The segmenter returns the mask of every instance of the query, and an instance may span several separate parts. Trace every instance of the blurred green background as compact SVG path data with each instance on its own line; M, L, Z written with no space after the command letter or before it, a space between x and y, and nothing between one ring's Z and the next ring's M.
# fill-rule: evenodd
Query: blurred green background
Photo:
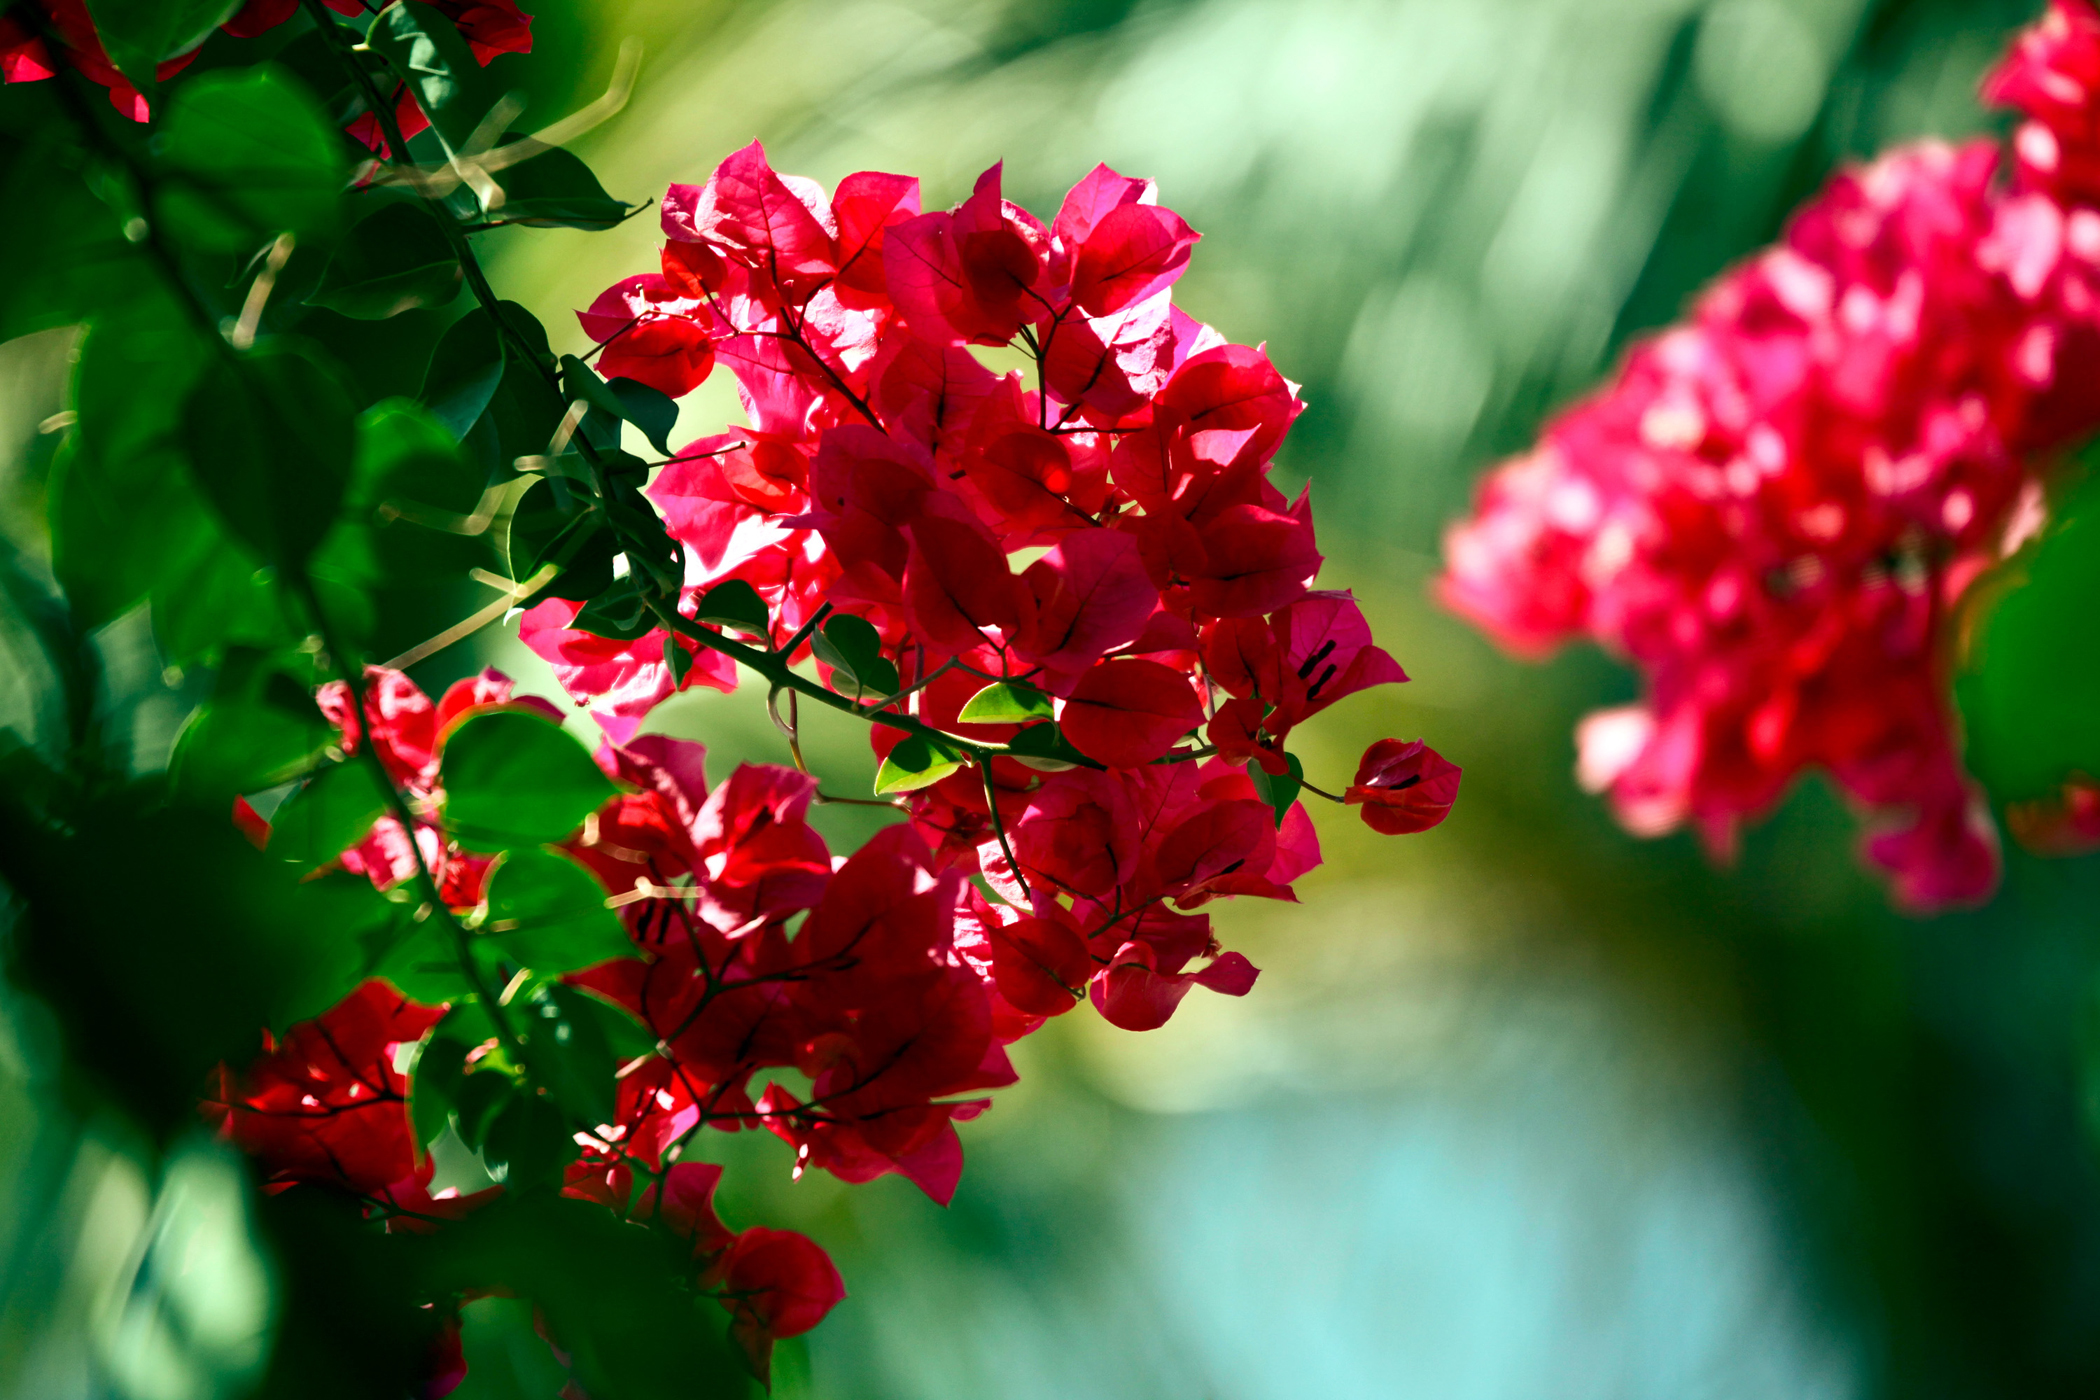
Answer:
M833 1250L852 1295L811 1338L782 1347L775 1394L829 1400L1356 1397L2029 1397L2100 1394L2100 1191L2086 1113L2100 866L2010 857L2005 891L1980 914L1900 919L1853 860L1854 817L1811 781L1718 872L1683 838L1636 843L1571 781L1574 719L1635 693L1630 674L1590 651L1534 668L1509 662L1427 600L1438 537L1483 465L1530 442L1545 414L1597 380L1629 337L1672 319L1700 283L1764 240L1836 164L1908 138L2003 130L1973 102L1974 83L2036 0L542 0L534 58L513 68L543 119L594 96L629 34L648 51L634 102L578 146L615 195L651 201L757 135L777 168L832 182L857 168L916 172L939 207L1003 157L1008 194L1044 215L1096 160L1160 180L1162 199L1206 234L1176 301L1239 341L1262 342L1311 404L1281 456L1282 474L1312 481L1330 587L1352 587L1413 683L1349 701L1303 736L1308 772L1338 781L1371 738L1423 735L1468 770L1458 811L1433 834L1390 842L1332 808L1316 812L1329 863L1299 884L1302 906L1225 906L1219 933L1265 970L1244 1001L1194 994L1168 1028L1136 1037L1074 1014L1017 1048L1023 1082L967 1130L964 1186L945 1212L898 1178L854 1188L792 1173L781 1143L715 1136L727 1220L803 1228ZM0 1043L0 1394L184 1400L235 1393L268 1319L266 1271L245 1248L237 1178L206 1145L149 1173L117 1127L79 1117L52 1096L38 1008L10 1000ZM610 235L513 231L491 238L495 282L582 348L570 312L618 277L654 268L659 232L647 213ZM70 341L60 332L0 348L6 533L30 557L40 553L39 488ZM163 760L183 694L128 622L102 636L107 716L142 768ZM466 1397L551 1396L561 1383L512 1304L476 1304ZM782 748L750 693L674 701L652 724L709 743L717 777L737 758L782 761ZM487 660L552 694L544 667L494 635L418 668L432 686ZM726 373L684 403L683 432L709 432L736 415ZM841 724L812 753L828 775L870 772L862 737ZM20 712L32 678L0 657L0 703ZM835 808L820 815L841 847L866 831Z

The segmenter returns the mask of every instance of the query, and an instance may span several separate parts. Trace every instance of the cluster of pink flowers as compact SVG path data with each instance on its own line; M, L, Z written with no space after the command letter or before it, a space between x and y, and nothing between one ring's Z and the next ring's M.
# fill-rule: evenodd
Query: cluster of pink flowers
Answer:
M648 492L689 559L681 607L734 580L764 602L769 645L802 656L811 623L844 616L881 655L853 665L896 672L877 695L820 651L818 673L872 719L887 710L991 751L984 769L961 767L899 800L906 816L841 861L807 821L818 780L793 768L745 764L710 788L699 744L639 732L649 710L683 686L734 687L728 656L659 630L625 641L578 629L579 603L552 598L527 612L520 629L608 736L596 757L619 791L560 848L602 884L636 951L565 977L628 1012L656 1039L655 1051L621 1068L613 1120L579 1134L565 1189L691 1238L696 1266L760 1364L771 1340L813 1327L844 1291L822 1248L790 1231L725 1229L710 1205L719 1171L685 1155L700 1130L765 1129L794 1147L797 1163L854 1183L899 1173L945 1204L961 1175L960 1122L1016 1077L1005 1047L1083 1001L1128 1030L1162 1026L1193 987L1244 996L1258 971L1217 944L1205 904L1237 894L1284 900L1321 854L1285 744L1294 727L1352 693L1404 679L1347 593L1312 589L1319 563L1306 496L1287 501L1267 470L1301 403L1267 358L1181 315L1168 293L1197 237L1140 182L1097 167L1047 227L999 197L996 167L956 211L919 214L915 180L852 175L833 196L768 168L756 144L665 199L663 272L622 281L585 314L603 371L682 396L720 363L734 371L752 425L692 443L661 468ZM213 1115L278 1178L350 1190L412 1229L473 1209L481 1197L433 1196L392 1057L436 1017L376 982L223 1084ZM385 890L427 871L455 911L480 905L492 864L446 835L442 761L447 734L491 708L559 715L489 671L432 700L399 672L369 671L361 715L340 683L318 697L348 753L369 745L408 802L415 830L385 818L338 860ZM1341 801L1389 835L1435 826L1455 801L1460 771L1419 741L1384 740L1369 749ZM980 366L971 344L1025 347L1036 382ZM1022 710L991 724L962 714L988 687ZM890 756L905 734L876 723L875 752ZM245 808L236 814L259 841L268 827Z
M1820 767L1874 816L1867 855L1891 874L1898 901L1921 910L1980 901L1994 889L1999 865L1995 825L1960 762L1948 688L1950 616L1970 583L2039 527L2048 456L2100 424L2100 28L2089 0L2059 0L1986 84L1986 96L2025 111L2008 180L1995 143L1920 143L1840 174L1793 219L1781 243L1731 271L1701 297L1688 321L1635 348L1613 385L1552 423L1537 449L1487 478L1473 516L1449 531L1441 597L1513 650L1534 655L1586 635L1632 659L1648 683L1641 703L1591 716L1579 729L1579 777L1641 835L1693 824L1717 854L1730 852L1740 820L1771 806L1804 768Z
M40 81L55 76L63 63L108 89L116 110L140 123L149 119L149 104L134 84L119 71L109 57L84 0L34 0L44 20L41 26L13 14L0 14L0 83ZM458 27L478 60L485 65L498 53L531 51L530 16L519 11L516 0L431 0L435 8ZM299 8L298 0L247 0L218 27L239 39L258 36L290 20ZM401 84L396 87L397 116L408 138L428 127L428 119ZM201 50L201 45L162 58L155 75L162 82L189 66ZM369 112L353 123L350 133L383 155L385 142ZM330 10L348 17L364 15L371 9L361 0L323 0Z
M722 363L732 370L751 424L686 446L648 490L687 555L686 606L729 579L750 584L769 607L773 644L784 645L826 605L868 621L910 693L903 711L964 738L1005 744L1022 726L962 722L964 704L991 681L1021 681L1051 696L1058 728L1082 760L1058 773L1002 756L990 773L1019 871L1007 867L979 773L962 771L912 796L911 815L942 867L981 872L1004 897L1105 947L1096 995L1112 1018L1125 1016L1120 986L1156 1001L1211 944L1206 917L1165 911L1234 892L1278 897L1319 858L1310 823L1295 806L1278 823L1242 767L1283 776L1291 726L1359 689L1404 679L1347 593L1312 590L1320 563L1306 494L1289 501L1267 480L1271 459L1303 404L1266 357L1183 315L1170 296L1198 235L1156 202L1153 184L1098 167L1074 188L1049 226L1002 198L995 166L956 210L920 214L916 180L883 174L849 175L829 198L810 181L774 173L756 143L725 160L704 187L674 186L663 201L662 271L620 281L581 316L603 370L682 396ZM662 630L623 642L571 628L579 605L550 599L525 614L521 633L618 743L677 686ZM1346 796L1382 829L1422 829L1449 809L1458 770L1422 747L1367 763ZM667 641L694 653L681 684L733 688L734 663L681 638ZM970 353L972 344L1022 348L1035 368L995 375ZM1214 984L1243 992L1245 979L1212 970ZM877 726L880 754L901 736Z

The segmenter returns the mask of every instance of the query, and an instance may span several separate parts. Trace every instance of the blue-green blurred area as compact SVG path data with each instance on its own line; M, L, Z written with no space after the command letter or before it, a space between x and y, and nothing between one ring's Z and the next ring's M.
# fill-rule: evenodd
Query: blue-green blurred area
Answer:
M857 168L915 172L937 207L1002 158L1008 194L1044 215L1096 160L1160 180L1161 198L1206 234L1176 300L1238 341L1262 342L1309 402L1279 469L1312 482L1331 587L1352 586L1412 683L1348 702L1302 737L1307 772L1336 784L1371 738L1422 735L1467 769L1460 807L1442 829L1395 842L1331 808L1316 813L1328 859L1294 904L1222 908L1218 931L1265 970L1244 1001L1195 993L1166 1029L1129 1036L1078 1012L1016 1048L1023 1081L967 1129L964 1184L945 1212L897 1177L855 1188L806 1175L773 1138L710 1136L728 1222L802 1228L834 1252L852 1295L814 1335L781 1348L775 1394L841 1400L1026 1398L2039 1397L2100 1391L2100 1190L2082 1108L2100 871L2016 856L1991 909L1929 921L1899 919L1854 861L1855 819L1811 781L1718 872L1683 838L1639 844L1574 787L1569 729L1585 710L1631 696L1633 678L1594 653L1529 668L1504 659L1427 599L1438 537L1483 465L1528 443L1549 411L1597 380L1629 337L1671 319L1697 285L1764 240L1835 164L1907 138L2000 130L1972 94L2028 0L809 0L542 0L529 124L595 96L627 35L648 52L632 104L577 145L613 193L640 202L759 136L777 168L831 182ZM226 1165L206 1143L150 1163L117 1125L75 1116L55 1096L38 1008L11 1003L0 1047L0 1393L180 1400L239 1393L269 1322L271 1264L252 1251ZM510 230L492 238L495 282L582 349L570 312L622 275L654 269L659 234L647 213L610 234ZM9 531L34 558L39 484L70 341L58 333L0 348ZM164 755L183 694L129 622L103 635L105 715L142 768ZM561 1383L520 1306L492 1299L470 1308L468 1397L552 1396ZM750 691L671 703L652 724L709 743L715 777L739 759L782 761L784 749ZM552 694L544 666L491 636L419 667L430 687L487 661ZM843 791L872 771L861 734L812 722L811 759ZM722 373L683 406L689 436L737 415ZM868 830L854 808L819 813L840 850ZM108 897L153 904L113 860ZM30 693L13 664L0 664L6 704Z

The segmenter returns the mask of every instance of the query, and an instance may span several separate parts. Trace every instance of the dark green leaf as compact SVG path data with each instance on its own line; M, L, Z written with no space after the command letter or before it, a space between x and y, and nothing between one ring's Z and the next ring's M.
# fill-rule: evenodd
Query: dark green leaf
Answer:
M409 1110L418 1146L426 1146L442 1135L455 1109L456 1097L466 1073L465 1058L472 1046L448 1034L442 1022L421 1047L410 1069Z
M416 1244L431 1253L420 1284L433 1294L498 1291L533 1301L548 1333L567 1355L577 1389L604 1400L743 1400L752 1385L725 1345L721 1309L681 1284L691 1270L690 1247L620 1218L596 1203L542 1193L508 1192L504 1197Z
M83 176L84 155L62 143L71 124L54 109L29 140L0 135L0 208L8 212L0 222L0 265L17 271L0 280L0 341L37 330L79 322L97 309L126 306L132 297L157 288L157 278L136 244L122 236L125 218L93 194ZM15 93L37 91L17 86Z
M507 541L511 578L521 581L533 577L544 564L555 564L562 571L534 597L551 596L580 601L590 599L614 586L613 562L620 545L599 514L567 481L550 477L529 487L509 521Z
M235 534L282 568L299 568L333 523L351 473L355 445L352 402L336 376L297 345L280 343L260 347L235 361L215 360L190 400L184 426L192 470Z
M621 406L620 416L640 429L648 441L663 455L670 456L669 436L676 426L679 411L676 402L659 390L625 377L616 377L607 382L607 387Z
M663 644L666 666L671 674L675 687L682 688L690 671L693 660L693 656L674 634L667 631L664 635Z
M551 1188L560 1186L563 1168L577 1156L578 1149L561 1106L549 1098L528 1094L516 1094L503 1104L487 1127L480 1149L489 1174L512 1191L535 1187Z
M150 99L156 89L158 63L195 49L229 14L229 0L87 0L87 8L104 49L117 69Z
M388 796L368 761L352 759L320 769L272 814L268 852L307 871L334 861L342 852L362 840L388 808Z
M604 423L622 420L635 424L659 451L669 456L668 434L675 428L678 410L674 401L657 390L621 377L608 384L578 357L565 355L561 360L563 382L568 398L585 402L595 414L604 414ZM602 446L617 447L617 433L604 431Z
M558 841L568 836L616 790L576 739L545 718L516 711L500 711L471 717L448 737L443 760L443 783L447 796L445 819L464 845L480 850L519 849Z
M36 993L66 1024L70 1063L157 1132L195 1123L198 1092L218 1063L246 1064L260 1048L259 1031L322 1010L353 987L370 927L395 915L361 876L301 883L296 872L253 848L231 825L225 803L163 805L157 792L146 786L115 789L52 820L25 808L20 790L0 785L0 875L28 917L16 919L9 936L10 976ZM138 898L105 897L113 854L121 852L126 880L148 894Z
M518 1095L516 1087L508 1075L494 1070L483 1069L463 1076L453 1091L454 1110L462 1140L477 1151L484 1150L491 1127Z
M318 27L299 35L276 52L271 61L303 84L320 105L330 125L341 130L367 111L362 88L345 68L336 48ZM374 79L375 86L383 91L395 81L390 66L378 55L365 49L355 55Z
M223 544L221 530L186 469L181 424L183 404L211 352L167 296L139 296L98 316L81 346L72 397L80 420L55 463L51 522L55 570L86 625L97 626L125 610L169 576L180 573Z
M442 306L457 295L461 280L460 264L432 216L420 204L392 203L357 223L336 250L306 303L326 307L357 319L384 319L420 306Z
M419 0L402 0L389 6L373 21L366 40L372 50L384 57L411 89L417 101L448 148L454 152L462 151L502 94L452 23L436 10Z
M488 218L535 227L566 227L598 232L619 225L645 205L630 205L610 197L583 161L562 148L549 148L498 172L494 178L505 194L502 203L488 209Z
M382 977L412 999L431 1004L459 1001L474 991L475 983L461 966L451 924L433 914L418 921L411 920L398 936L378 952L370 967L370 975Z
M163 575L150 596L154 630L164 661L177 667L215 659L228 646L270 649L293 645L303 636L305 623L289 619L272 570L250 554L244 546L226 534L213 513L210 518L213 546L190 557L181 567Z
M874 793L882 795L914 791L930 786L963 767L964 757L960 750L943 742L920 735L909 735L893 749L880 766L874 782Z
M715 586L702 595L695 620L706 625L717 627L733 627L761 637L768 635L770 625L769 610L756 590L746 581L732 579Z
M1250 761L1245 767L1259 799L1271 805L1279 828L1302 789L1303 767L1297 756L1286 754L1287 774L1273 776L1264 771L1258 762Z
M544 849L528 847L511 850L489 881L483 936L495 940L513 962L545 975L560 975L635 952L618 916L606 906L604 891L593 876L569 858Z
M830 688L852 699L880 698L893 694L902 687L896 667L882 655L880 634L864 619L846 613L834 617L809 638L818 659L831 668Z
M157 190L156 216L184 243L206 253L246 254L279 232L290 232L303 241L333 230L346 171L340 152L340 139L301 85L266 67L246 70L218 70L200 75L177 88L160 144L166 175Z
M209 805L230 806L233 796L261 791L305 771L336 736L313 702L310 660L235 649L225 657L210 700L192 715L175 743L169 774L179 791Z
M1050 698L1034 686L1017 680L991 683L977 691L964 705L958 717L961 721L980 723L1019 723L1052 717L1053 708Z
M1957 696L1965 720L1968 765L2002 801L2025 801L2053 796L2073 773L2100 777L2100 648L2093 645L2094 598L2100 597L2100 474L2094 475L2063 506L2057 523L2025 560L2025 583L2008 590L1977 633L1971 669L1957 682Z
M622 579L615 582L585 605L579 612L571 625L577 629L612 639L626 641L638 640L656 629L656 618L646 605L632 579Z
M356 454L344 504L351 510L383 509L396 517L425 517L423 524L444 516L470 516L481 503L484 480L465 460L453 436L435 416L411 401L387 400L365 411L356 422Z
M463 439L488 408L504 376L505 359L499 331L488 314L477 307L452 324L434 350L418 398L456 439Z
M605 1004L561 983L547 983L538 988L522 1006L513 1006L524 1013L523 1028L529 1065L536 1080L545 1086L559 1105L578 1120L593 1124L610 1122L615 1112L616 1075L620 1062L608 1033Z
M1043 723L1027 726L1006 742L1008 756L1030 768L1044 772L1059 772L1086 765L1087 761L1064 737L1055 723Z

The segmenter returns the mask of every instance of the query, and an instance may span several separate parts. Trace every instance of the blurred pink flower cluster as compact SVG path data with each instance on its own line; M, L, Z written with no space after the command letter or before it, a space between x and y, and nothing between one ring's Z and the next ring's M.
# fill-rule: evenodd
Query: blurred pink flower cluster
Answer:
M1947 676L1953 609L1969 585L2043 523L2041 478L2052 457L2100 421L2100 16L2088 0L2057 0L1984 83L1984 97L2024 113L2007 172L1996 143L1916 143L1839 174L1793 218L1781 242L1728 272L1699 298L1688 320L1635 347L1613 384L1554 421L1535 450L1487 477L1473 515L1448 532L1442 598L1513 651L1536 655L1575 637L1590 637L1635 662L1647 681L1641 702L1591 715L1578 729L1578 775L1639 835L1694 825L1717 856L1730 853L1741 820L1772 806L1801 771L1818 766L1871 815L1866 856L1889 873L1899 902L1923 910L1984 900L1999 878L1996 828L1959 758Z

